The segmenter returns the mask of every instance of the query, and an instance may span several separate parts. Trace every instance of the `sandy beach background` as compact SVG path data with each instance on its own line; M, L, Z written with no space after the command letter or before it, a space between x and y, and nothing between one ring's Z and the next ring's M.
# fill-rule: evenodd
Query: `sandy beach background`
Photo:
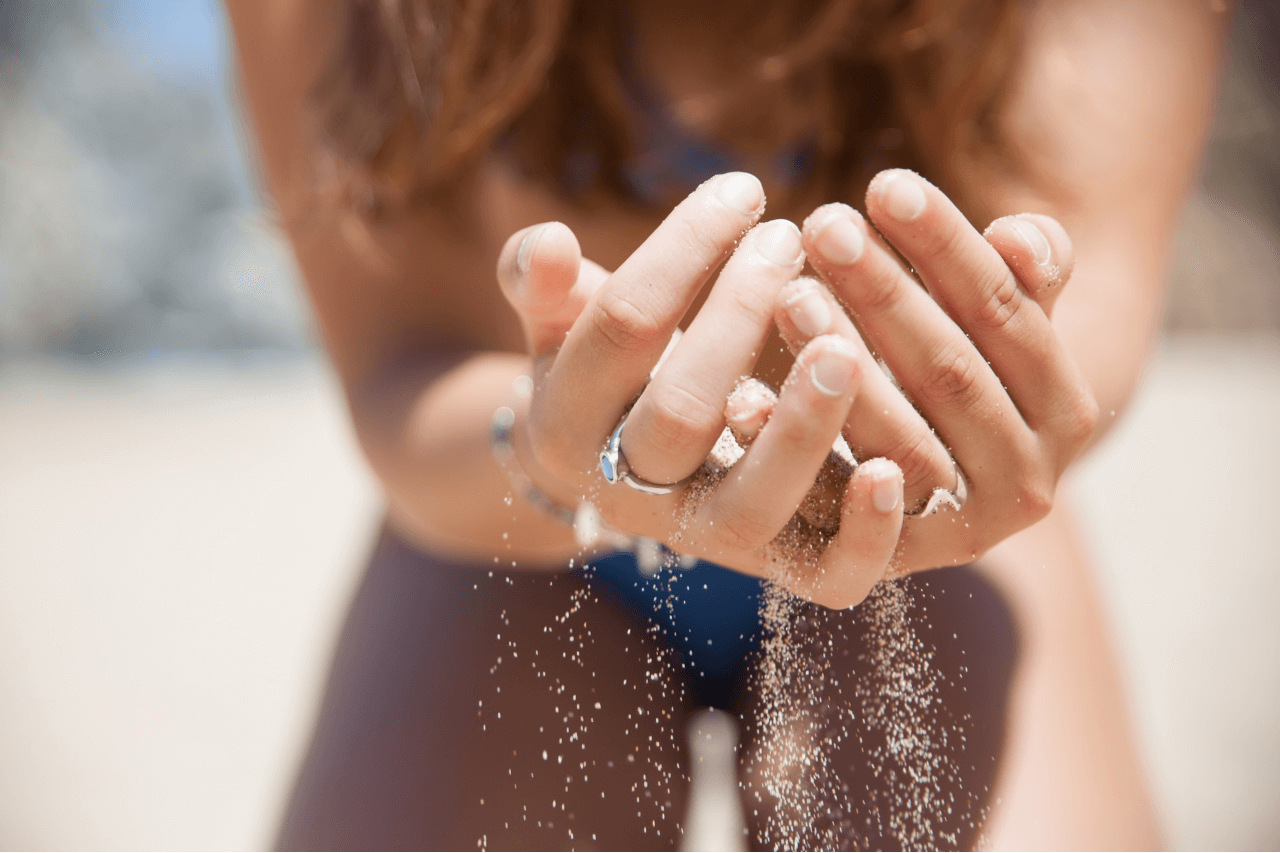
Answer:
M0 5L0 848L258 848L268 846L309 731L334 638L380 516L380 498L356 450L336 381L315 345L291 260L255 189L229 80L229 46L218 6L204 0L44 4L24 1ZM1280 121L1275 4L1259 0L1238 7L1226 83L1209 155L1178 240L1164 335L1132 410L1067 485L1088 531L1128 686L1136 728L1169 840L1178 849L1280 847L1280 688L1280 541L1274 524L1280 478Z

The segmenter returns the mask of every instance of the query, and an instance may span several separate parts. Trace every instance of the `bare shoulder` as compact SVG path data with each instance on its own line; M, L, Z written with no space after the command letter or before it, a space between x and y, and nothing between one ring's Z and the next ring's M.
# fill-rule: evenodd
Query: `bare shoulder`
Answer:
M257 133L259 162L283 218L288 222L304 204L310 182L311 158L298 156L309 145L306 110L308 97L321 74L333 45L339 36L339 20L335 12L340 4L314 4L290 0L266 4L247 0L226 0L226 8L234 36L239 70L238 83L244 106Z
M1211 0L1053 0L1035 5L1027 36L1027 45L999 128L1023 166L1027 184L1018 191L1055 205L1055 213L1082 228L1118 216L1137 217L1153 228L1175 214L1197 167L1218 90L1220 62L1229 22L1224 3Z
M373 217L324 195L325 161L319 154L312 94L342 35L341 3L227 1L237 46L241 92L248 119L255 130L261 178L272 192L281 222L292 243L329 352L349 387L417 350L518 349L522 345L518 325L494 281L494 266L506 224L485 213L494 206L497 182L481 174L454 199L420 203Z

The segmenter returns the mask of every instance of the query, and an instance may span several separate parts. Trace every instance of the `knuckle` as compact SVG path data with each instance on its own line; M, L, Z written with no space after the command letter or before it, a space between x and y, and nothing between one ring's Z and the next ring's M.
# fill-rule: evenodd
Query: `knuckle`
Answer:
M600 293L591 315L594 329L616 349L626 352L643 350L656 346L661 340L666 326L649 311L611 288Z
M702 216L680 216L671 223L675 228L677 240L701 257L711 258L720 256L726 247L724 236L719 232L723 230L722 218Z
M1068 408L1067 417L1066 432L1069 440L1073 446L1080 446L1088 442L1095 433L1100 417L1100 407L1094 396L1090 392L1085 392Z
M856 289L856 303L860 310L876 314L892 312L900 305L904 296L905 278L894 271L876 273L867 277L860 287Z
M737 551L754 551L766 545L778 533L765 520L745 506L737 506L726 510L723 515L714 525L719 543L724 548Z
M976 290L980 296L972 317L985 331L996 332L1004 330L1024 308L1026 301L1014 277L1005 270L987 273Z
M743 286L734 286L731 291L731 300L733 309L736 315L745 318L752 324L766 327L772 320L775 296L778 288L766 294L761 287Z
M897 464L903 475L905 489L911 491L919 487L931 488L944 482L943 478L949 471L949 458L934 435L926 430L912 430L902 436L893 451L885 455Z
M972 229L971 224L961 216L944 216L936 228L923 235L924 243L922 249L933 254L940 260L958 259L966 256Z
M1053 507L1055 499L1055 489L1053 483L1042 476L1033 476L1020 481L1016 490L1015 496L1020 512L1029 523L1033 523L1042 519L1049 514Z
M949 346L928 362L922 378L921 389L930 399L945 405L959 405L966 407L971 406L977 397L981 363L980 357L955 346Z
M777 451L789 457L802 457L808 455L817 448L829 448L835 438L834 434L829 434L828 430L834 428L827 425L823 417L786 417L779 419L779 429L774 440L777 444Z
M1011 494L1014 504L1009 519L1019 529L1039 521L1049 513L1054 505L1057 479L1048 460L1040 447L1015 441L1010 455L1014 463L1008 474L1011 478Z
M660 446L670 448L681 448L700 443L722 426L723 413L694 394L676 385L664 385L651 388L653 396L645 423Z

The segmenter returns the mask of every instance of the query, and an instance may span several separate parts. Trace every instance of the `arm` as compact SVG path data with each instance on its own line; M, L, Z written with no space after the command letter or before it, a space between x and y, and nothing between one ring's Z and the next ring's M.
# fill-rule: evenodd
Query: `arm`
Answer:
M513 376L529 363L515 356L466 356L479 350L514 350L520 337L517 322L490 281L498 242L468 210L425 209L372 226L339 209L318 216L309 138L299 111L315 75L303 59L324 43L324 26L275 5L270 13L233 6L249 102L257 121L267 170L349 399L363 446L388 491L393 516L420 544L476 559L507 553L514 559L559 562L573 550L567 533L546 523L532 506L500 508L509 490L487 447L487 422ZM843 405L874 397L875 387L854 387L877 370L852 367L854 385L824 401L802 380L778 427L747 451L763 461L783 459L784 448L803 448L804 464L746 466L743 471L769 471L769 483L720 490L693 531L673 525L679 499L657 500L614 489L601 492L590 456L635 395L703 282L760 213L727 207L714 180L681 205L591 301L556 357L541 362L544 391L532 414L534 441L523 457L537 480L570 504L588 493L620 527L671 541L744 571L761 572L767 543L811 484ZM1104 407L1125 397L1138 372L1147 335L1110 334L1101 347L1086 338L1109 320L1127 333L1133 321L1154 318L1161 248L1198 145L1174 146L1171 164L1145 206L1134 198L1135 163L1102 145L1084 149L1043 129L1068 114L1096 134L1099 117L1114 119L1122 153L1143 144L1151 119L1125 106L1091 115L1089 95L1111 104L1097 86L1085 87L1082 105L1054 92L1032 61L1005 117L1008 133L1039 182L988 167L971 173L994 209L1041 209L1079 225L1096 281L1057 312L1068 351L1081 362ZM718 311L702 314L632 413L624 443L628 458L661 483L697 468L723 423L723 401L758 349L748 339L766 331L760 310L803 259L765 262L760 250L774 238L756 235L744 241L707 301ZM866 514L849 532L849 550L825 554L815 576L877 578L885 537L901 521L901 501L885 515ZM902 567L907 570L954 561L991 546L991 534L963 549L939 534L936 551ZM1068 30L1041 21L1028 56L1034 60L1063 53L1052 44ZM468 195L478 211L501 208L479 182ZM1028 485L1010 470L1002 482L1013 501ZM735 344L726 348L723 327L737 312ZM884 434L915 435L909 417ZM1023 515L1047 500L1037 485ZM863 350L841 350L843 360L866 361ZM939 201L937 225L957 212ZM1097 39L1069 42L1077 50L1097 49ZM938 309L930 303L913 312L919 320ZM570 255L575 276L581 259L573 240ZM1142 89L1121 74L1133 101ZM852 586L829 601L856 600ZM1113 245L1117 227L1126 228L1127 242ZM827 410L832 424L806 417ZM857 528L877 534L856 543ZM871 486L855 477L851 493ZM824 341L813 352L836 355Z
M805 223L810 259L955 456L972 498L959 517L921 519L904 528L897 567L903 572L975 558L1049 512L1060 476L1088 444L1106 431L1133 391L1157 323L1167 246L1198 157L1213 98L1222 23L1198 4L1132 2L1039 4L1013 92L997 122L1003 144L967 168L961 192L990 211L1009 214L993 222L984 239L939 190L906 171L882 173L871 183L865 204L874 229L842 204L822 207ZM888 453L910 475L914 466L906 453ZM780 312L778 323L790 343L797 332Z
M519 247L535 231L510 212L522 202L482 176L456 195L473 203L469 209L417 208L371 225L317 194L310 137L301 110L333 32L332 21L314 20L327 7L231 4L231 16L240 51L245 96L257 128L266 174L301 266L327 345L346 389L361 444L387 492L392 520L417 544L483 565L560 567L577 550L571 534L514 497L488 446L489 419L519 372L535 377L530 409L515 432L521 462L542 489L570 506L586 497L618 528L678 545L682 551L758 575L773 571L767 544L789 520L825 462L864 376L882 377L868 353L828 335L811 342L801 354L768 422L743 458L745 476L732 478L689 518L681 491L658 496L603 482L596 465L600 448L626 411L631 413L624 446L631 465L657 483L675 482L698 471L722 431L726 399L757 357L769 331L774 296L804 265L801 234L790 222L759 223L765 195L758 179L742 173L717 176L692 192L611 275L582 258L575 235L567 227L544 227L522 265ZM862 598L891 560L904 512L902 474L892 460L859 467L844 489L843 526L825 553L786 569L792 588L815 600L846 607ZM706 286L708 300L658 369L678 325ZM536 360L508 354L520 345L521 325ZM493 286L498 229L507 239L498 262L499 288ZM927 425L904 403L913 428L928 438Z
M318 193L314 145L304 109L339 22L328 19L326 4L232 2L227 3L239 53L244 100L256 130L264 175L296 253L326 345L344 385L361 446L386 489L392 521L412 540L434 550L472 558L504 553L523 564L561 565L574 548L572 532L547 522L537 509L516 498L508 512L475 512L475 506L501 507L510 487L491 454L486 427L495 408L506 403L513 377L528 370L518 320L492 281L498 243L466 212L419 209L372 224Z

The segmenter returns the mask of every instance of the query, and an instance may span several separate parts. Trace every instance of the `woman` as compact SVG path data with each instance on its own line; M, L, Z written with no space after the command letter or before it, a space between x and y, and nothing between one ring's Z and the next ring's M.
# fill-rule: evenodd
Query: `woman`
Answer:
M231 4L244 84L267 176L296 251L365 451L388 492L389 522L344 630L318 729L282 830L282 846L650 847L678 844L685 786L684 722L696 706L715 703L743 716L743 804L757 844L891 846L1153 846L1159 841L1124 718L1121 694L1068 510L1052 498L1061 474L1126 404L1156 326L1165 252L1205 131L1225 21L1205 2L746 3L405 2L341 6ZM585 558L568 517L589 505L613 528L712 562L646 579L627 556ZM867 708L890 635L932 673L901 732ZM885 622L883 600L857 607L881 577L973 562L907 580L914 608ZM768 575L808 602L760 630L758 577ZM783 635L822 675L798 680L758 645ZM833 730L775 720L779 701L828 721L855 700L865 702ZM906 742L932 744L920 762L902 755ZM842 435L859 466L830 449ZM752 371L781 392L738 381Z

